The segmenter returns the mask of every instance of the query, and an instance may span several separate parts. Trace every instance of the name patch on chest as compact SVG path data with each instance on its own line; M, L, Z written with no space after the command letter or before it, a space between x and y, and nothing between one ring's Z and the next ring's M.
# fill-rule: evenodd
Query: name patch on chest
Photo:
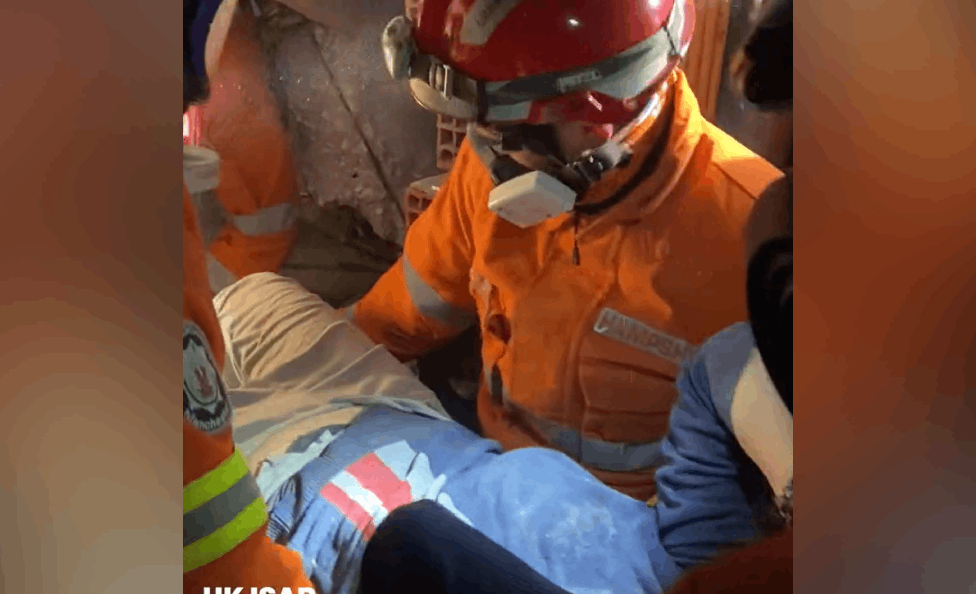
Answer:
M635 319L608 308L603 308L594 325L594 331L603 336L679 365L692 358L697 350L694 346L685 341L650 327Z

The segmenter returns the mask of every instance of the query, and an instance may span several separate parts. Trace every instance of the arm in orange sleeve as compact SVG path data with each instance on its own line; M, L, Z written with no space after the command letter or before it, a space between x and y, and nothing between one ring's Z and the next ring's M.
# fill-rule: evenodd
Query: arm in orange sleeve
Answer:
M230 405L220 377L224 352L222 337L214 309L205 264L203 245L191 200L184 185L183 196L183 308L184 410L183 440L184 556L183 593L202 594L204 587L256 587L291 588L295 594L312 594L314 588L303 572L301 560L296 553L271 542L266 535L267 512L245 463L241 472L241 458L236 457L231 428Z
M392 354L402 361L408 361L444 345L477 322L477 310L469 289L471 264L473 257L473 198L487 193L491 186L488 174L466 140L462 145L452 170L429 207L408 229L402 257L384 274L364 297L347 313L356 325L374 341L387 347Z

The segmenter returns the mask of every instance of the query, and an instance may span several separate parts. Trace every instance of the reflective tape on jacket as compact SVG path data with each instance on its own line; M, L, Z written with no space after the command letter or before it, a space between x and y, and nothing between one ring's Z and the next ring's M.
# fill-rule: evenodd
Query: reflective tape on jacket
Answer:
M289 202L261 208L252 213L234 215L227 212L225 206L220 202L218 192L214 190L206 190L192 194L197 212L205 245L209 245L216 237L225 224L229 224L246 236L253 237L278 234L291 230L296 226L299 216L297 207Z
M343 319L347 322L354 323L357 309L358 305L358 301L341 310Z
M213 254L208 252L206 258L207 271L212 291L215 295L227 287L233 284L239 280L238 276L233 273L224 266Z
M197 213L202 239L205 246L209 246L217 238L227 221L227 215L217 196L216 190L211 189L191 194Z
M595 438L582 436L577 430L556 424L548 420L523 412L522 415L548 439L552 447L565 452L585 466L608 472L631 472L651 469L660 466L664 461L661 451L661 440L642 443L609 442Z
M517 420L526 423L548 441L549 447L561 451L583 465L598 470L610 472L633 472L655 468L663 464L664 460L661 450L662 440L641 443L611 442L583 435L576 429L562 425L541 417L512 402L497 370L497 365L485 370L486 385L494 402L505 409L508 414Z
M439 294L422 279L410 262L405 253L401 260L402 264L404 281L409 295L414 305L423 316L456 329L465 329L477 323L478 319L476 313L455 306L442 299Z
M233 215L228 217L232 224L243 234L249 236L269 235L283 232L292 228L298 220L298 213L294 204L287 202L258 209L253 214Z
M184 487L183 492L183 572L188 572L208 564L228 553L265 525L268 517L259 489L249 471L246 459L239 449L217 467Z

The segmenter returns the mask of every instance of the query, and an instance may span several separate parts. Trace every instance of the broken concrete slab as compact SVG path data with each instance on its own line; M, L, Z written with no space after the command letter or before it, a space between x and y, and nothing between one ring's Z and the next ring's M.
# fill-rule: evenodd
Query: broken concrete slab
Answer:
M400 197L413 180L436 173L435 154L436 131L433 116L416 105L403 86L387 79L378 37L387 21L402 10L402 3L388 2L363 8L359 28L351 31L325 28L275 1L263 3L262 36L274 72L271 83L283 105L305 191L319 204L344 204L358 209L380 237L401 244L405 230Z
M318 221L301 220L299 224L299 236L287 261L280 269L279 273L297 280L304 286L334 307L343 307L349 305L366 293L379 278L396 260L399 255L399 246L386 242L375 236L358 214L342 211L351 208L346 206L324 207Z
M345 0L280 0L281 4L302 15L307 19L321 25L347 31L353 31L368 23L371 15L369 9L370 3L351 3ZM252 0L238 0L246 3Z

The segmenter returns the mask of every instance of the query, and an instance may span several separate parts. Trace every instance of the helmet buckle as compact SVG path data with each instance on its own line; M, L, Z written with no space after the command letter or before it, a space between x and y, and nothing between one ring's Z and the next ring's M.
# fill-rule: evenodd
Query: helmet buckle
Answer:
M429 79L430 86L442 94L447 99L453 98L454 80L454 70L446 64L439 62L432 64Z

